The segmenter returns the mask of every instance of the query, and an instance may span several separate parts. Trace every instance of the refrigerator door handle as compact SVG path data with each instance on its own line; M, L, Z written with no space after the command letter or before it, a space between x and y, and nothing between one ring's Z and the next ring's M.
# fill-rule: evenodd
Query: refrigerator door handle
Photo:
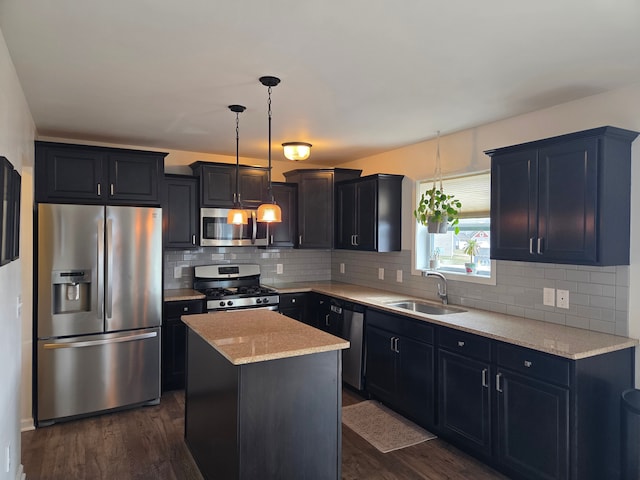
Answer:
M107 339L84 341L65 343L45 343L43 346L44 349L53 349L76 348L104 345L118 343L142 340L158 336L157 332L146 332L148 333L130 335L126 336Z
M99 221L97 227L97 285L98 301L97 316L100 320L104 318L104 277L103 273L104 267L104 225L103 221Z
M110 319L112 316L112 299L113 291L112 286L113 264L113 223L112 219L106 219L106 263L105 282L106 298L105 300L106 318Z

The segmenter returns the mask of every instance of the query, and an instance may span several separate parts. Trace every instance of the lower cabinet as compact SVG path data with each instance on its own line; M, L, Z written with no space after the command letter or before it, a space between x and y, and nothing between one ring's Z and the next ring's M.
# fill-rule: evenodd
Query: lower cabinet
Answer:
M180 320L181 315L203 313L204 309L204 302L201 300L190 300L186 301L177 301L165 302L164 307L164 315L161 333L162 340L161 357L161 377L162 391L178 389L183 389L185 385L186 341L186 336L187 326Z
M439 379L438 407L439 427L443 436L483 456L490 457L492 450L491 425L492 421L491 382L493 368L490 363L491 359L491 340L458 331L447 329L439 329L438 367Z
M306 314L307 293L291 293L287 294L279 294L279 312L286 316L308 324L310 323Z
M434 366L433 327L424 322L396 316L369 309L367 313L366 342L366 367L365 374L366 390L373 396L422 426L429 428L434 422L435 393L434 386Z
M337 330L338 326L336 325L332 325L331 310L331 297L319 293L311 292L307 298L306 319L305 323L306 323L316 328L332 333Z
M367 393L415 422L515 479L539 480L587 480L620 479L621 440L620 429L620 398L623 391L633 387L635 351L631 348L574 360L506 343L470 333L410 318L369 309L367 314L365 379ZM434 347L437 353L434 370Z

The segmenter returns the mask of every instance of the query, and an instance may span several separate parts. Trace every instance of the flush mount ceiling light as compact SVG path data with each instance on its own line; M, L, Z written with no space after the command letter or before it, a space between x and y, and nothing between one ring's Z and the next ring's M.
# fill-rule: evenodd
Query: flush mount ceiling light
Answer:
M246 210L242 209L242 205L239 190L239 114L245 111L246 107L239 105L230 105L228 108L236 114L236 182L234 196L234 208L229 211L227 218L227 224L239 225L248 224L248 215Z
M301 142L288 142L281 144L284 148L284 156L288 159L294 161L299 161L306 160L310 155L310 148L313 146L309 143Z
M257 212L257 221L269 223L278 223L282 221L282 216L280 207L275 202L272 189L271 174L272 167L271 162L271 123L272 119L271 102L271 97L272 87L277 86L280 82L279 78L271 76L262 76L259 80L264 86L268 87L268 201L259 206Z

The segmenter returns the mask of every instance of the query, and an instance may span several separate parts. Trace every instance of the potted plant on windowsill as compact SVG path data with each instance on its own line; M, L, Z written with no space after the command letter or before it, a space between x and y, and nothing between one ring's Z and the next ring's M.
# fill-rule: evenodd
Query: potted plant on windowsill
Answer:
M454 195L448 195L434 185L432 188L423 193L416 209L413 213L418 223L427 227L429 233L446 233L450 225L455 228L455 233L459 234L459 229L458 225L459 221L458 215L462 205L460 201L456 199Z
M470 262L465 262L465 270L467 274L476 274L477 268L474 258L478 253L479 247L477 239L468 239L467 244L463 250L463 254L464 253L470 256Z

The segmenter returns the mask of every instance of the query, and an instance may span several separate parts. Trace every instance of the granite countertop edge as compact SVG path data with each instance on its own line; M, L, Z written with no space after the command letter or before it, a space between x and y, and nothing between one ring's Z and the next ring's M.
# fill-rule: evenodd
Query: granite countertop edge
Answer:
M183 288L179 289L165 289L163 293L164 302L181 301L198 300L202 300L207 297L199 291L187 288Z
M282 294L291 293L315 292L354 302L383 311L482 336L488 338L573 360L577 360L638 346L638 339L629 338L531 319L494 312L470 308L464 305L454 305L466 310L466 312L443 315L432 315L409 311L385 304L403 299L412 299L435 302L431 300L358 285L331 281L323 282L305 282L270 285Z

